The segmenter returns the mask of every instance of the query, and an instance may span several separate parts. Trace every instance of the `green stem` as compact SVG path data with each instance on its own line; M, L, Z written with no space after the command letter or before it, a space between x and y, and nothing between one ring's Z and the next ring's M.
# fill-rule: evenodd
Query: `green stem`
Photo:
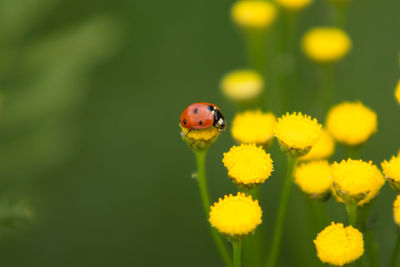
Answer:
M327 65L322 65L323 85L323 89L322 91L323 95L323 99L322 103L324 103L324 112L327 112L331 105L333 104L335 96L334 93L334 77L334 67L331 63Z
M195 154L197 169L197 179L203 208L206 218L210 217L209 216L210 203L208 189L207 190L206 173L205 164L206 154L206 150L195 150ZM231 267L232 263L228 250L222 238L219 234L216 229L210 227L210 229L213 239L223 261L226 266Z
M293 172L297 162L297 158L295 158L288 156L288 163L286 177L284 181L282 192L279 205L277 218L276 218L274 235L273 236L272 246L267 263L267 267L272 267L276 266L280 250L282 238L284 224L292 186Z
M393 252L390 266L392 267L396 267L399 266L398 262L399 264L400 247L400 232L398 232L397 235L397 239L394 251Z
M238 240L233 242L232 241L233 249L233 267L240 267L242 266L241 261L242 244L242 240Z
M265 37L266 33L263 31L258 31L254 30L256 31L250 31L247 33L248 51L248 61L249 67L257 71L264 77L265 75L265 66L266 68L265 62L266 64L265 57Z
M351 225L355 228L357 228L357 204L355 203L345 203L347 213L348 217L348 221L350 225Z

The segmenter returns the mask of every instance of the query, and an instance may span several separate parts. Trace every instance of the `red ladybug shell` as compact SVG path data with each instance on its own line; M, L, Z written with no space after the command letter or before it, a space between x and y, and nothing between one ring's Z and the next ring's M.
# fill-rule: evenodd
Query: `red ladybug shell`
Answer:
M184 127L188 129L204 129L210 127L214 125L214 114L213 110L219 110L219 108L213 104L204 102L197 102L199 103L194 103L188 106L182 113L180 117L180 124Z

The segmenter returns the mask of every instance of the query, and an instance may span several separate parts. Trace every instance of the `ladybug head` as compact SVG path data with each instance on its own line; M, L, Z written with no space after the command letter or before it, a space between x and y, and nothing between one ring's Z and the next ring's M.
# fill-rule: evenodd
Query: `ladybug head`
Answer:
M215 127L219 130L224 130L225 128L225 121L223 116L219 110L218 109L214 109L214 121L213 126Z

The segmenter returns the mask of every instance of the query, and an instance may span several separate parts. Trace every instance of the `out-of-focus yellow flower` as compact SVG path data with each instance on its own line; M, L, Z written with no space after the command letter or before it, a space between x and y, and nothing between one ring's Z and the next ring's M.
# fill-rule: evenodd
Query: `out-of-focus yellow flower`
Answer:
M322 198L326 197L329 192L331 188L332 183L331 174L331 169L328 161L322 160L324 161L313 161L306 163L301 164L296 168L294 176L294 181L301 189L304 192L313 198Z
M349 263L353 262L362 256L364 252L364 242L363 237L361 232L351 226L344 227L342 223L336 223L332 222L330 226L328 226L318 234L314 242L316 249L318 258L323 262L331 265L338 266L342 266Z
M236 196L229 195L225 197L212 205L210 209L210 215L209 220L210 224L223 234L234 239L240 238L253 232L262 221L262 211L257 200L253 200L251 196L247 196L243 193L238 192Z
M280 6L291 11L298 11L306 7L311 4L312 0L275 0Z
M249 188L262 183L269 178L273 170L273 162L269 154L266 153L263 148L254 144L241 144L243 145L231 147L230 151L223 154L223 165L227 168L229 177L233 180L233 182L239 185L244 186Z
M321 133L321 137L319 140L306 155L300 158L300 160L316 160L329 158L334 153L335 147L335 142L331 135L324 129L322 129Z
M336 62L346 56L351 48L351 41L347 33L340 28L328 27L317 27L310 30L303 36L302 43L302 48L305 54L311 59L319 63L329 63Z
M377 195L384 183L384 179L383 176L377 167L370 162L366 162L359 160L348 159L347 161L343 160L339 163L336 162L332 164L332 170L333 192L339 202L354 203L360 206L367 203Z
M276 7L272 3L267 1L257 0L249 0L245 1L237 1L232 7L231 12L231 16L234 23L243 28L248 29L264 29L271 25L275 21L277 13Z
M203 129L194 129L190 130L186 128L179 124L179 125L181 129L181 135L184 142L190 147L195 150L200 150L208 148L210 145L216 141L220 133L219 130L215 127L210 127Z
M311 117L300 113L297 114L295 113L290 114L289 113L279 118L274 131L282 150L290 155L295 157L299 157L304 155L310 151L313 146L317 143L321 135L321 126L316 119L311 119Z
M395 97L398 103L400 104L400 80L399 80L396 87L395 92Z
M274 136L274 129L276 122L276 116L272 113L264 113L259 110L251 110L236 114L233 120L232 125L231 132L233 137L237 142L242 143L254 143L260 145L268 146L271 142Z
M260 95L263 90L264 84L263 78L258 72L251 70L238 70L229 73L225 75L222 79L221 84L221 88L222 92L225 96L231 100L238 102L243 102L255 99Z
M326 125L328 130L336 140L350 146L354 146L359 145L367 141L368 138L377 131L377 114L369 108L365 106L359 101L356 102L344 102L334 106L328 113L326 121Z
M381 163L382 168L386 179L394 190L400 192L400 154L396 156L393 156L389 161L385 161Z
M400 226L400 195L398 195L395 200L393 204L393 214L395 223Z

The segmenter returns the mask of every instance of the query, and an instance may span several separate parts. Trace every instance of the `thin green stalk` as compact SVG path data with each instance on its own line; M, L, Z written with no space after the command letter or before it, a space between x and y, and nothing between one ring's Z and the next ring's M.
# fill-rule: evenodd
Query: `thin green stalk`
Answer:
M209 216L210 203L208 189L207 190L206 173L205 164L206 154L206 150L196 150L195 154L197 169L197 179L203 208L206 218L210 217ZM227 267L231 267L232 263L227 247L224 242L220 234L214 228L210 227L211 234L219 252L222 259L224 263Z
M254 30L256 31L250 31L245 34L248 36L246 36L248 44L247 43L248 49L248 61L249 67L257 71L265 78L265 69L266 65L265 54L265 38L266 33L263 31L258 31Z
M345 203L347 213L348 217L348 221L350 225L351 225L355 228L357 228L357 204L355 203Z
M291 188L292 188L293 172L297 162L297 158L295 158L288 156L288 163L286 177L284 181L282 192L279 205L277 218L275 224L275 229L273 237L272 245L266 267L272 267L276 266L280 250L282 240L283 228L290 196Z
M242 240L232 241L233 249L233 267L240 267L242 266L241 261L242 261L241 257L242 245Z
M397 235L397 239L396 243L392 256L390 267L395 267L399 266L400 247L400 232L398 232Z
M334 70L334 65L330 64L326 64L328 65L323 65L321 66L323 78L323 88L322 92L323 96L323 100L322 103L324 103L324 112L327 112L330 107L334 102L335 95L334 92L334 83L335 79Z

